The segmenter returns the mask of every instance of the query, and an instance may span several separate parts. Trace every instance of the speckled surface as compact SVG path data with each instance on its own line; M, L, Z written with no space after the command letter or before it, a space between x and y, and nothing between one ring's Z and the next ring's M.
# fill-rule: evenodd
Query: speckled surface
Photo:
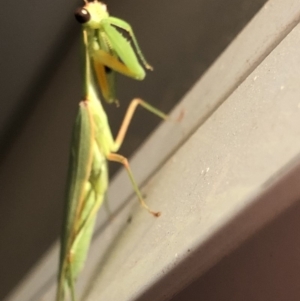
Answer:
M113 181L108 195L110 211L116 213L111 219L107 210L102 210L99 215L98 226L88 261L77 286L78 291L85 294L85 300L140 300L167 300L205 272L263 226L293 204L295 195L284 202L279 198L264 201L263 194L275 185L278 179L289 172L299 163L297 158L300 152L300 88L299 81L300 75L299 26L294 27L300 15L300 4L295 1L273 1L269 2L190 92L171 115L176 116L184 109L185 115L181 124L163 124L137 153L131 162L136 176L142 182L148 180L143 190L151 207L162 212L162 216L156 220L136 204L136 200L127 201L132 194L130 185L123 171ZM55 263L57 252L56 246L17 293L28 296L32 295L32 287L39 279L41 300L52 300L54 291ZM41 277L52 263L53 268L46 280Z
M27 3L7 2L1 16L0 36L1 41L0 56L1 107L0 112L0 175L1 201L0 240L2 244L0 251L0 300L5 296L28 272L58 238L61 228L65 186L71 133L81 95L82 83L80 71L79 46L80 25L75 21L73 13L76 7L83 4L82 0L63 1L58 0ZM106 106L113 133L116 134L128 104L133 97L141 97L168 113L222 52L262 6L266 0L217 0L189 0L187 6L179 0L153 1L149 0L108 0L107 4L110 13L129 22L132 26L147 60L154 66L154 72L148 72L145 81L136 81L119 75L117 79L117 96L121 103L120 107ZM132 121L120 152L129 158L161 120L139 108ZM166 157L173 147L171 136L167 144L162 146L158 138L155 144L159 152L163 152L162 157ZM149 167L161 165L160 156L151 153ZM120 168L120 164L110 164L110 174ZM149 178L147 164L144 173ZM177 133L178 137L183 137L185 133ZM139 179L140 172L135 177Z
M247 238L294 203L296 198L288 199L284 202L278 198L265 203L259 196L274 183L276 175L280 176L290 163L296 164L300 161L294 161L300 154L300 100L299 42L300 28L298 25L214 113L166 163L145 188L146 193L152 207L158 208L164 213L158 220L152 220L140 211L135 212L133 221L125 230L112 250L95 285L86 300L96 300L100 296L105 300L147 300L166 300L190 281L203 273ZM163 286L153 284L162 281ZM243 214L243 219L237 218Z

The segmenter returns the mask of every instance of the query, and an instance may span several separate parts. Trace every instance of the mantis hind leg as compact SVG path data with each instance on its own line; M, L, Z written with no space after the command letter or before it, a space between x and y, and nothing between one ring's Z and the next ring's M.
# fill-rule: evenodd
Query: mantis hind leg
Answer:
M107 157L108 160L120 163L125 167L128 174L133 187L135 192L138 197L140 204L150 213L156 217L160 216L161 214L160 212L156 212L151 210L144 200L142 196L142 194L135 180L129 165L128 159L123 156L118 154L112 153L110 153Z
M140 203L145 209L156 217L160 216L160 212L156 212L151 210L145 202L142 196L142 194L135 180L129 165L127 158L121 155L114 153L118 151L122 144L128 129L130 123L138 105L142 106L142 107L161 118L165 120L169 120L169 116L164 113L141 99L135 97L131 102L128 108L120 128L117 136L112 147L111 152L107 155L107 159L111 161L117 162L123 164L126 169L135 192L138 197Z
M122 144L128 129L130 123L138 105L142 106L144 108L159 117L165 120L170 120L169 116L164 113L158 109L141 99L140 98L136 98L131 101L130 105L129 105L122 123L114 143L114 145L112 149L112 152L117 152L121 146Z

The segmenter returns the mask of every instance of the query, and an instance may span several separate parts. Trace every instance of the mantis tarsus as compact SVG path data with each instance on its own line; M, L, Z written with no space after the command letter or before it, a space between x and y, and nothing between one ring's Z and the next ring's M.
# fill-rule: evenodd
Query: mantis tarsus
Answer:
M154 212L147 206L135 181L126 158L116 153L119 149L122 143L131 119L137 106L140 105L151 112L164 119L169 118L165 114L140 99L134 99L129 106L116 139L112 135L107 118L97 94L99 88L104 99L109 103L116 102L114 83L114 77L115 71L142 81L145 76L144 68L152 69L143 56L133 32L129 24L122 20L109 16L105 4L97 1L89 2L85 1L85 5L75 12L75 17L82 25L84 72L83 99L79 105L79 110L73 131L66 198L66 205L61 243L61 247L57 294L57 301L63 301L69 292L72 301L75 301L75 292L74 283L84 264L89 247L96 218L96 214L102 203L108 186L108 179L107 160L118 162L124 165L127 171L135 192L142 206L155 216L159 216L160 212ZM124 32L129 38L123 36Z

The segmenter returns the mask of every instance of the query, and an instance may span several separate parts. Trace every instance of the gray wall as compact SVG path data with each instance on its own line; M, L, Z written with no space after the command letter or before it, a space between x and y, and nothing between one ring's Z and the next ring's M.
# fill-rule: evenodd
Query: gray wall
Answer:
M70 132L81 93L78 52L78 35L80 29L74 20L72 13L76 7L75 3L63 1L34 1L27 5L27 3L6 2L0 19L1 49L1 88L0 133L1 153L0 182L1 196L0 247L1 269L0 299L7 294L57 238L60 230L64 188L67 167ZM265 1L230 0L226 1L217 0L163 1L112 1L108 3L111 14L124 19L131 23L147 58L156 70L149 74L143 83L120 77L118 81L119 98L122 104L120 110L113 107L108 108L113 132L117 130L129 100L136 96L140 96L167 112L174 106L255 14ZM154 117L141 110L136 115L126 141L120 152L128 157L137 148L159 121Z

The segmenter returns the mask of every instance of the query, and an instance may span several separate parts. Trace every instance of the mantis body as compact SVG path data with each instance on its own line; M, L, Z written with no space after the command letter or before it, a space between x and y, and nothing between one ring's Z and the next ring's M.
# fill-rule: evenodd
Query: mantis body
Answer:
M142 81L145 76L144 67L151 70L151 66L146 61L139 47L133 32L129 24L122 20L109 16L105 5L97 1L93 2L85 2L84 6L78 9L75 14L76 19L82 24L83 32L84 87L83 92L83 99L79 105L79 110L73 131L66 198L67 198L61 244L57 294L56 301L63 301L69 293L73 301L75 301L75 282L84 264L89 247L96 218L96 214L103 202L108 185L108 177L107 160L119 162L125 166L134 189L142 206L155 216L159 216L158 212L152 211L146 204L131 172L127 159L115 152L119 150L136 107L140 105L163 119L167 119L166 115L140 99L134 99L130 104L116 139L113 138L106 115L98 96L98 87L104 99L109 103L116 102L114 83L115 71ZM124 31L130 40L123 36Z

